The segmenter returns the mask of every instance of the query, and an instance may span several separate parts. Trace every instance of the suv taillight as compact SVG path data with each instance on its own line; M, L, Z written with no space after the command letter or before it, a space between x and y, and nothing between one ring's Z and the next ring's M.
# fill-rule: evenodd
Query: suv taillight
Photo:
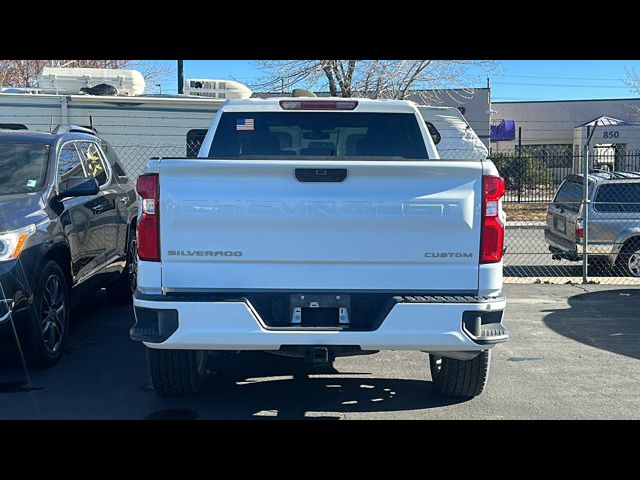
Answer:
M578 219L576 220L575 229L575 237L581 240L584 236L584 223L582 219Z
M159 225L159 183L157 174L143 174L138 177L136 186L136 190L141 199L140 210L140 215L138 216L137 229L138 255L141 260L159 262L160 258Z
M505 183L503 178L492 176L483 176L482 218L480 252L480 263L492 263L499 262L503 256L504 234L504 225L499 217L499 202L505 193Z

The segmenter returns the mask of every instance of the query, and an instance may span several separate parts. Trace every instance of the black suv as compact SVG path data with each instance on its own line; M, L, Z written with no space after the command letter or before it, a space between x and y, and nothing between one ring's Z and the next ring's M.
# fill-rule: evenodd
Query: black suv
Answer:
M73 131L57 134L28 131L0 130L0 338L9 347L17 345L16 336L27 363L32 366L50 366L60 358L64 339L69 325L69 310L87 291L105 287L110 300L116 302L130 302L136 279L136 234L137 198L133 187L110 146L95 135Z

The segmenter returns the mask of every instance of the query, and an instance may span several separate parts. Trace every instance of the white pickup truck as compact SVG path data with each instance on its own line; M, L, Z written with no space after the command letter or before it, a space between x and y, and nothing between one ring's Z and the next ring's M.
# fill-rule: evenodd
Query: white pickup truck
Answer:
M416 105L409 101L330 98L293 97L226 101L216 115L197 158L151 158L136 185L141 207L138 220L138 285L134 297L135 324L130 332L132 339L145 343L152 385L159 394L193 394L202 387L208 351L262 351L303 358L314 364L327 364L339 356L375 353L382 349L427 351L435 391L446 396L472 397L482 393L488 376L491 348L510 337L502 322L506 299L502 292L502 266L505 217L501 202L505 187L493 163L483 159L441 159L432 139L434 125L426 123Z

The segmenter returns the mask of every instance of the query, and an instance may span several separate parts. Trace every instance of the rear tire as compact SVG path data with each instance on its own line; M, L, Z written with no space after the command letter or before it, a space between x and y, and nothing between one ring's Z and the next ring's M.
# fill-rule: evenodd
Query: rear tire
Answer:
M634 239L625 244L620 253L616 262L619 270L624 276L640 278L640 239Z
M473 359L464 361L432 354L429 354L429 360L432 379L436 392L441 395L451 397L472 398L481 394L485 388L489 374L491 351L486 349Z
M207 351L185 350L171 350L147 348L147 361L149 373L154 390L160 395L194 395L200 391L204 383L207 355Z
M125 268L118 279L106 287L108 302L115 304L130 304L137 284L137 246L135 229L132 228L129 233Z

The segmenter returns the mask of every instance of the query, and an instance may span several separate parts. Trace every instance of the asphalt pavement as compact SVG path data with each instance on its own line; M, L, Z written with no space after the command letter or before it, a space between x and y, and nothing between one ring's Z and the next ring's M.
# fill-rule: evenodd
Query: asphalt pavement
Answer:
M109 306L103 293L74 310L68 345L59 364L47 370L27 371L0 363L0 419L242 419L277 418L296 419L313 417L344 419L640 419L640 288L560 285L508 285L504 288L509 297L506 321L513 339L494 348L490 378L484 395L468 401L444 399L434 394L427 366L427 355L419 352L386 351L372 355L337 359L332 369L316 370L300 361L261 353L243 353L236 355L212 355L209 359L206 388L196 397L163 398L156 395L147 378L144 347L127 336L133 321L131 306Z

